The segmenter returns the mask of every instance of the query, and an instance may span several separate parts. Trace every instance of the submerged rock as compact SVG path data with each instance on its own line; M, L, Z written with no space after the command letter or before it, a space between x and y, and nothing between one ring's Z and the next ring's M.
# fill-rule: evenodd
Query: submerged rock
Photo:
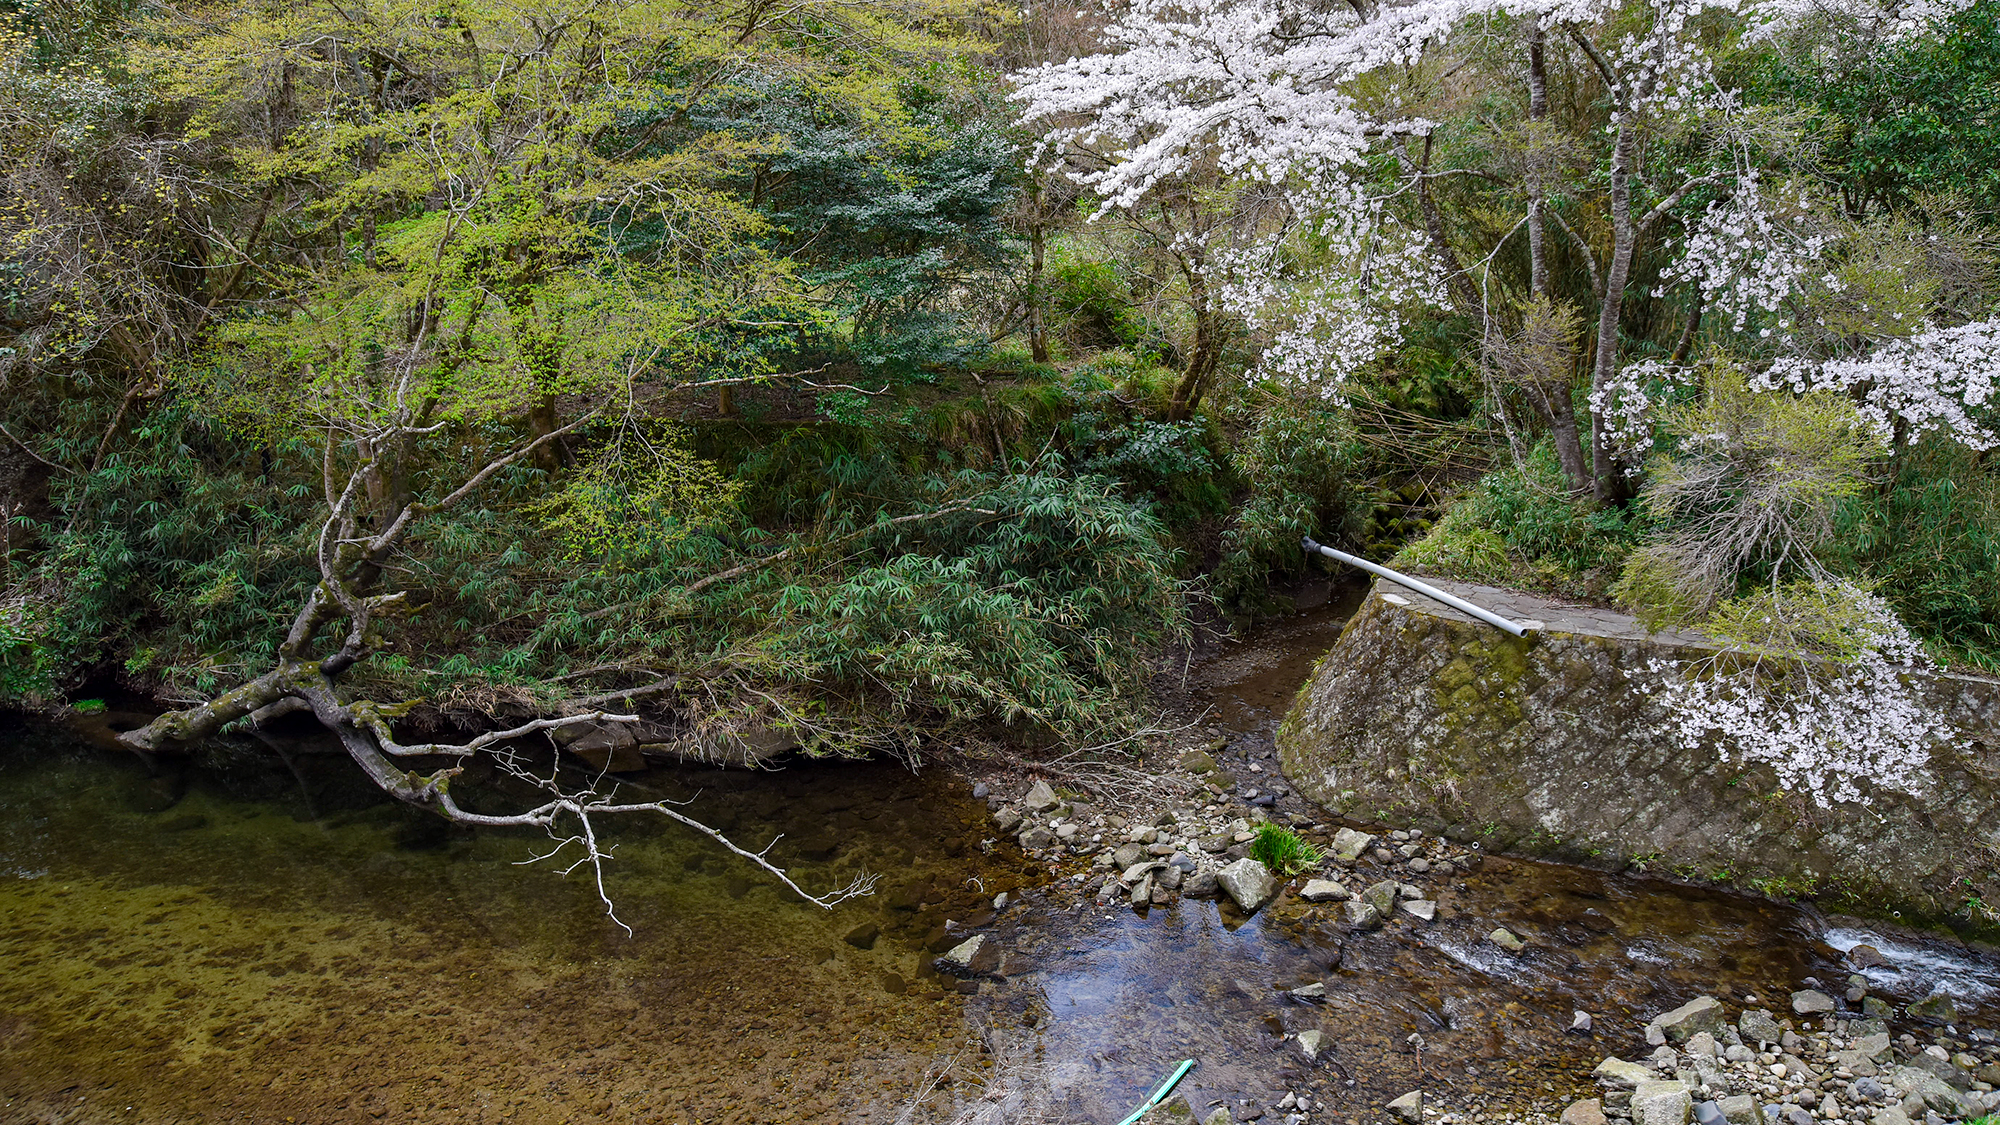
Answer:
M1521 952L1526 944L1517 936L1503 927L1494 930L1486 936L1486 940L1511 952Z
M1301 1050L1309 1061L1316 1060L1319 1055L1324 1048L1325 1040L1324 1033L1316 1029L1309 1029L1298 1033L1297 1041Z
M1001 951L999 945L983 934L978 934L949 949L934 962L934 967L940 972L962 977L989 975L998 967Z

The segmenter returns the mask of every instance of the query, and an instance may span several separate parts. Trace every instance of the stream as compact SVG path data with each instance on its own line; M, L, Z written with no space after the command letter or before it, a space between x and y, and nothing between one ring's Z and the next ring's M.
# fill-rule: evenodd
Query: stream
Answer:
M635 777L625 791L692 801L691 811L754 849L782 834L772 853L809 887L826 888L861 870L883 875L879 894L823 913L705 841L667 824L619 824L608 887L633 938L607 919L588 878L521 864L548 844L534 833L460 831L393 803L368 786L329 740L291 739L284 754L223 743L153 767L80 728L0 715L0 1120L30 1122L932 1122L980 1103L983 1091L1027 1091L1049 1116L1111 1125L1184 1057L1200 1064L1179 1087L1198 1113L1228 1103L1241 1119L1289 1094L1311 1100L1310 1121L1377 1122L1385 1101L1416 1087L1486 1119L1566 1105L1604 1055L1641 1052L1644 1020L1704 992L1780 1011L1793 988L1846 986L1839 951L1867 941L1888 955L1869 987L1906 1003L1942 987L1974 1026L2000 1027L2000 963L1988 952L1775 902L1663 881L1495 857L1425 889L1440 905L1438 921L1345 937L1303 910L1274 908L1246 919L1212 902L1185 900L1141 913L1079 900L1003 842L962 778L885 763L800 763L761 775L681 765ZM1184 699L1242 761L1266 761L1271 731L1343 619L1325 606L1203 655L1189 666ZM931 957L976 929L1008 950L1001 979L972 982L937 975ZM1320 1028L1332 1048L1309 1062L1287 1035ZM1529 941L1512 955L1481 938L1502 924ZM1323 980L1325 1003L1298 1003L1282 991ZM1574 1009L1593 1014L1592 1033L1569 1033ZM994 916L989 900L1002 890L1019 902Z

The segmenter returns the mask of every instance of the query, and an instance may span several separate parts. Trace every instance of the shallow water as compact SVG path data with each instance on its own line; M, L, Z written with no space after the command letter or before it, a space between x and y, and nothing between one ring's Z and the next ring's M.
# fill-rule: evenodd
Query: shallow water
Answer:
M2000 1022L2000 962L1992 954L1910 934L1888 935L1852 919L1830 923L1807 908L1653 879L1486 856L1472 872L1422 883L1441 908L1434 925L1402 920L1377 933L1341 937L1330 909L1285 902L1246 920L1215 903L1188 901L1146 912L1091 908L1011 939L1043 953L1035 970L1009 984L1048 1014L1036 1035L1072 1111L1085 1120L1116 1121L1183 1057L1200 1061L1180 1088L1201 1116L1217 1103L1271 1105L1286 1093L1304 1093L1339 1119L1377 1120L1384 1102L1420 1086L1455 1106L1556 1110L1586 1090L1589 1069L1607 1054L1643 1055L1643 1026L1650 1018L1704 993L1789 1016L1789 992L1816 985L1842 993L1849 973L1838 953L1866 941L1894 962L1867 974L1872 992L1908 1003L1941 989L1954 996L1970 1023L1990 1028ZM1254 646L1224 647L1199 667L1190 693L1214 702L1215 733L1253 760L1260 760L1294 693L1338 634L1346 607L1338 604L1276 624ZM1333 1049L1310 1063L1289 1036L1312 1027L1324 1031ZM1323 1005L1294 1001L1283 991L1319 979L1328 991ZM1484 939L1498 925L1526 939L1528 948L1514 955ZM1358 890L1388 875L1365 860L1344 882ZM1578 1009L1594 1016L1591 1034L1568 1032ZM1424 1040L1421 1061L1408 1040L1414 1033Z
M1441 905L1439 921L1344 938L1322 911L1284 904L1249 918L1194 900L1149 911L1074 909L1008 846L983 847L991 824L960 782L887 764L801 765L770 774L658 769L638 789L694 801L694 811L754 847L783 832L774 853L820 888L863 868L885 876L881 894L825 914L713 847L667 825L621 824L610 890L636 938L607 922L588 882L515 865L546 843L530 833L460 832L382 799L328 743L294 739L281 760L262 747L226 747L157 768L69 731L0 718L0 1072L0 1121L126 1122L619 1121L894 1121L951 1058L955 1080L930 1099L942 1109L977 1095L993 1059L1032 1058L1028 1077L1079 1121L1116 1122L1183 1057L1200 1061L1180 1089L1199 1109L1302 1092L1333 1111L1312 1120L1377 1120L1382 1102L1417 1086L1456 1105L1559 1108L1603 1055L1641 1053L1644 1020L1704 992L1785 1010L1787 994L1815 979L1837 992L1847 977L1837 953L1865 940L1893 959L1867 975L1876 991L1910 1002L1942 987L1980 1027L2000 1023L2000 965L1987 953L1704 888L1489 857L1473 871L1425 886ZM1188 697L1213 704L1216 732L1254 756L1342 622L1338 606L1279 623L1248 645L1223 647L1192 666ZM1008 950L1003 976L969 997L927 965L963 928L983 925ZM1332 1049L1309 1063L1287 1035L1322 1029ZM1482 940L1498 924L1528 939L1519 955ZM1322 979L1324 1004L1294 1002L1281 990ZM991 920L985 902L1003 889L1027 901ZM841 939L869 921L884 931L869 950ZM1593 1035L1566 1034L1573 1008L1595 1016Z
M536 847L534 834L460 833L380 799L341 758L295 747L291 769L261 753L149 771L136 757L91 746L53 727L0 727L0 1030L0 1120L123 1121L855 1121L889 1119L934 1055L964 1041L960 996L924 966L946 919L973 915L986 889L1019 885L1021 871L979 853L980 816L958 787L890 765L804 766L759 776L704 770L660 771L646 780L754 845L787 831L773 854L792 859L809 887L861 868L885 874L883 894L829 913L801 902L711 845L662 826L622 825L610 890L636 939L609 923L586 880L515 865ZM870 919L885 931L868 951L840 937Z

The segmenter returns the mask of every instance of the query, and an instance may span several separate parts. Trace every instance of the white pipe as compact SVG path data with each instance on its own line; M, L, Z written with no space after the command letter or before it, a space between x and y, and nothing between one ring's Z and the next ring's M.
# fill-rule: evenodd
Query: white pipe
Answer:
M1529 631L1526 627L1416 579L1360 558L1317 543L1309 535L1302 540L1305 549L1361 569L1416 591L1517 637L1525 637Z

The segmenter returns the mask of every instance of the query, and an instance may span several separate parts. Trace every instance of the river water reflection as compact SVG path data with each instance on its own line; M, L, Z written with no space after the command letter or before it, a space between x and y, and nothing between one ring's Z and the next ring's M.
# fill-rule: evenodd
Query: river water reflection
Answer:
M1423 1083L1433 1094L1558 1107L1604 1054L1640 1052L1643 1020L1704 992L1778 1008L1809 980L1845 987L1838 951L1867 940L1892 957L1870 986L1907 1002L1943 986L1982 1027L2000 1018L2000 967L1989 954L1706 889L1497 858L1425 889L1440 903L1439 921L1348 938L1297 903L1246 918L1191 900L1145 913L1073 904L1002 843L962 782L889 763L797 766L764 775L676 767L637 778L637 790L695 800L694 811L753 846L784 832L775 853L820 887L863 869L884 875L882 893L829 914L792 899L746 866L668 825L620 825L612 891L635 939L607 922L587 881L516 866L538 843L531 834L461 833L381 799L331 747L295 741L282 761L263 748L217 746L197 761L154 766L56 727L0 717L0 1121L847 1122L904 1120L925 1088L939 1117L980 1102L981 1083L1014 1063L1045 1100L1080 1121L1116 1122L1182 1057L1201 1062L1181 1087L1199 1111L1305 1093L1318 1121L1378 1121L1384 1100ZM1214 654L1190 683L1224 734L1255 752L1340 624L1335 612L1286 621L1253 645ZM927 965L970 922L1004 945L1004 975L968 997ZM1528 939L1517 955L1482 940L1500 924ZM1307 1061L1294 1036L1321 1029L1331 1047ZM1003 889L1026 901L992 920L984 903ZM1324 1003L1295 1002L1283 990L1323 980ZM1592 1035L1568 1034L1573 1009L1594 1015Z

